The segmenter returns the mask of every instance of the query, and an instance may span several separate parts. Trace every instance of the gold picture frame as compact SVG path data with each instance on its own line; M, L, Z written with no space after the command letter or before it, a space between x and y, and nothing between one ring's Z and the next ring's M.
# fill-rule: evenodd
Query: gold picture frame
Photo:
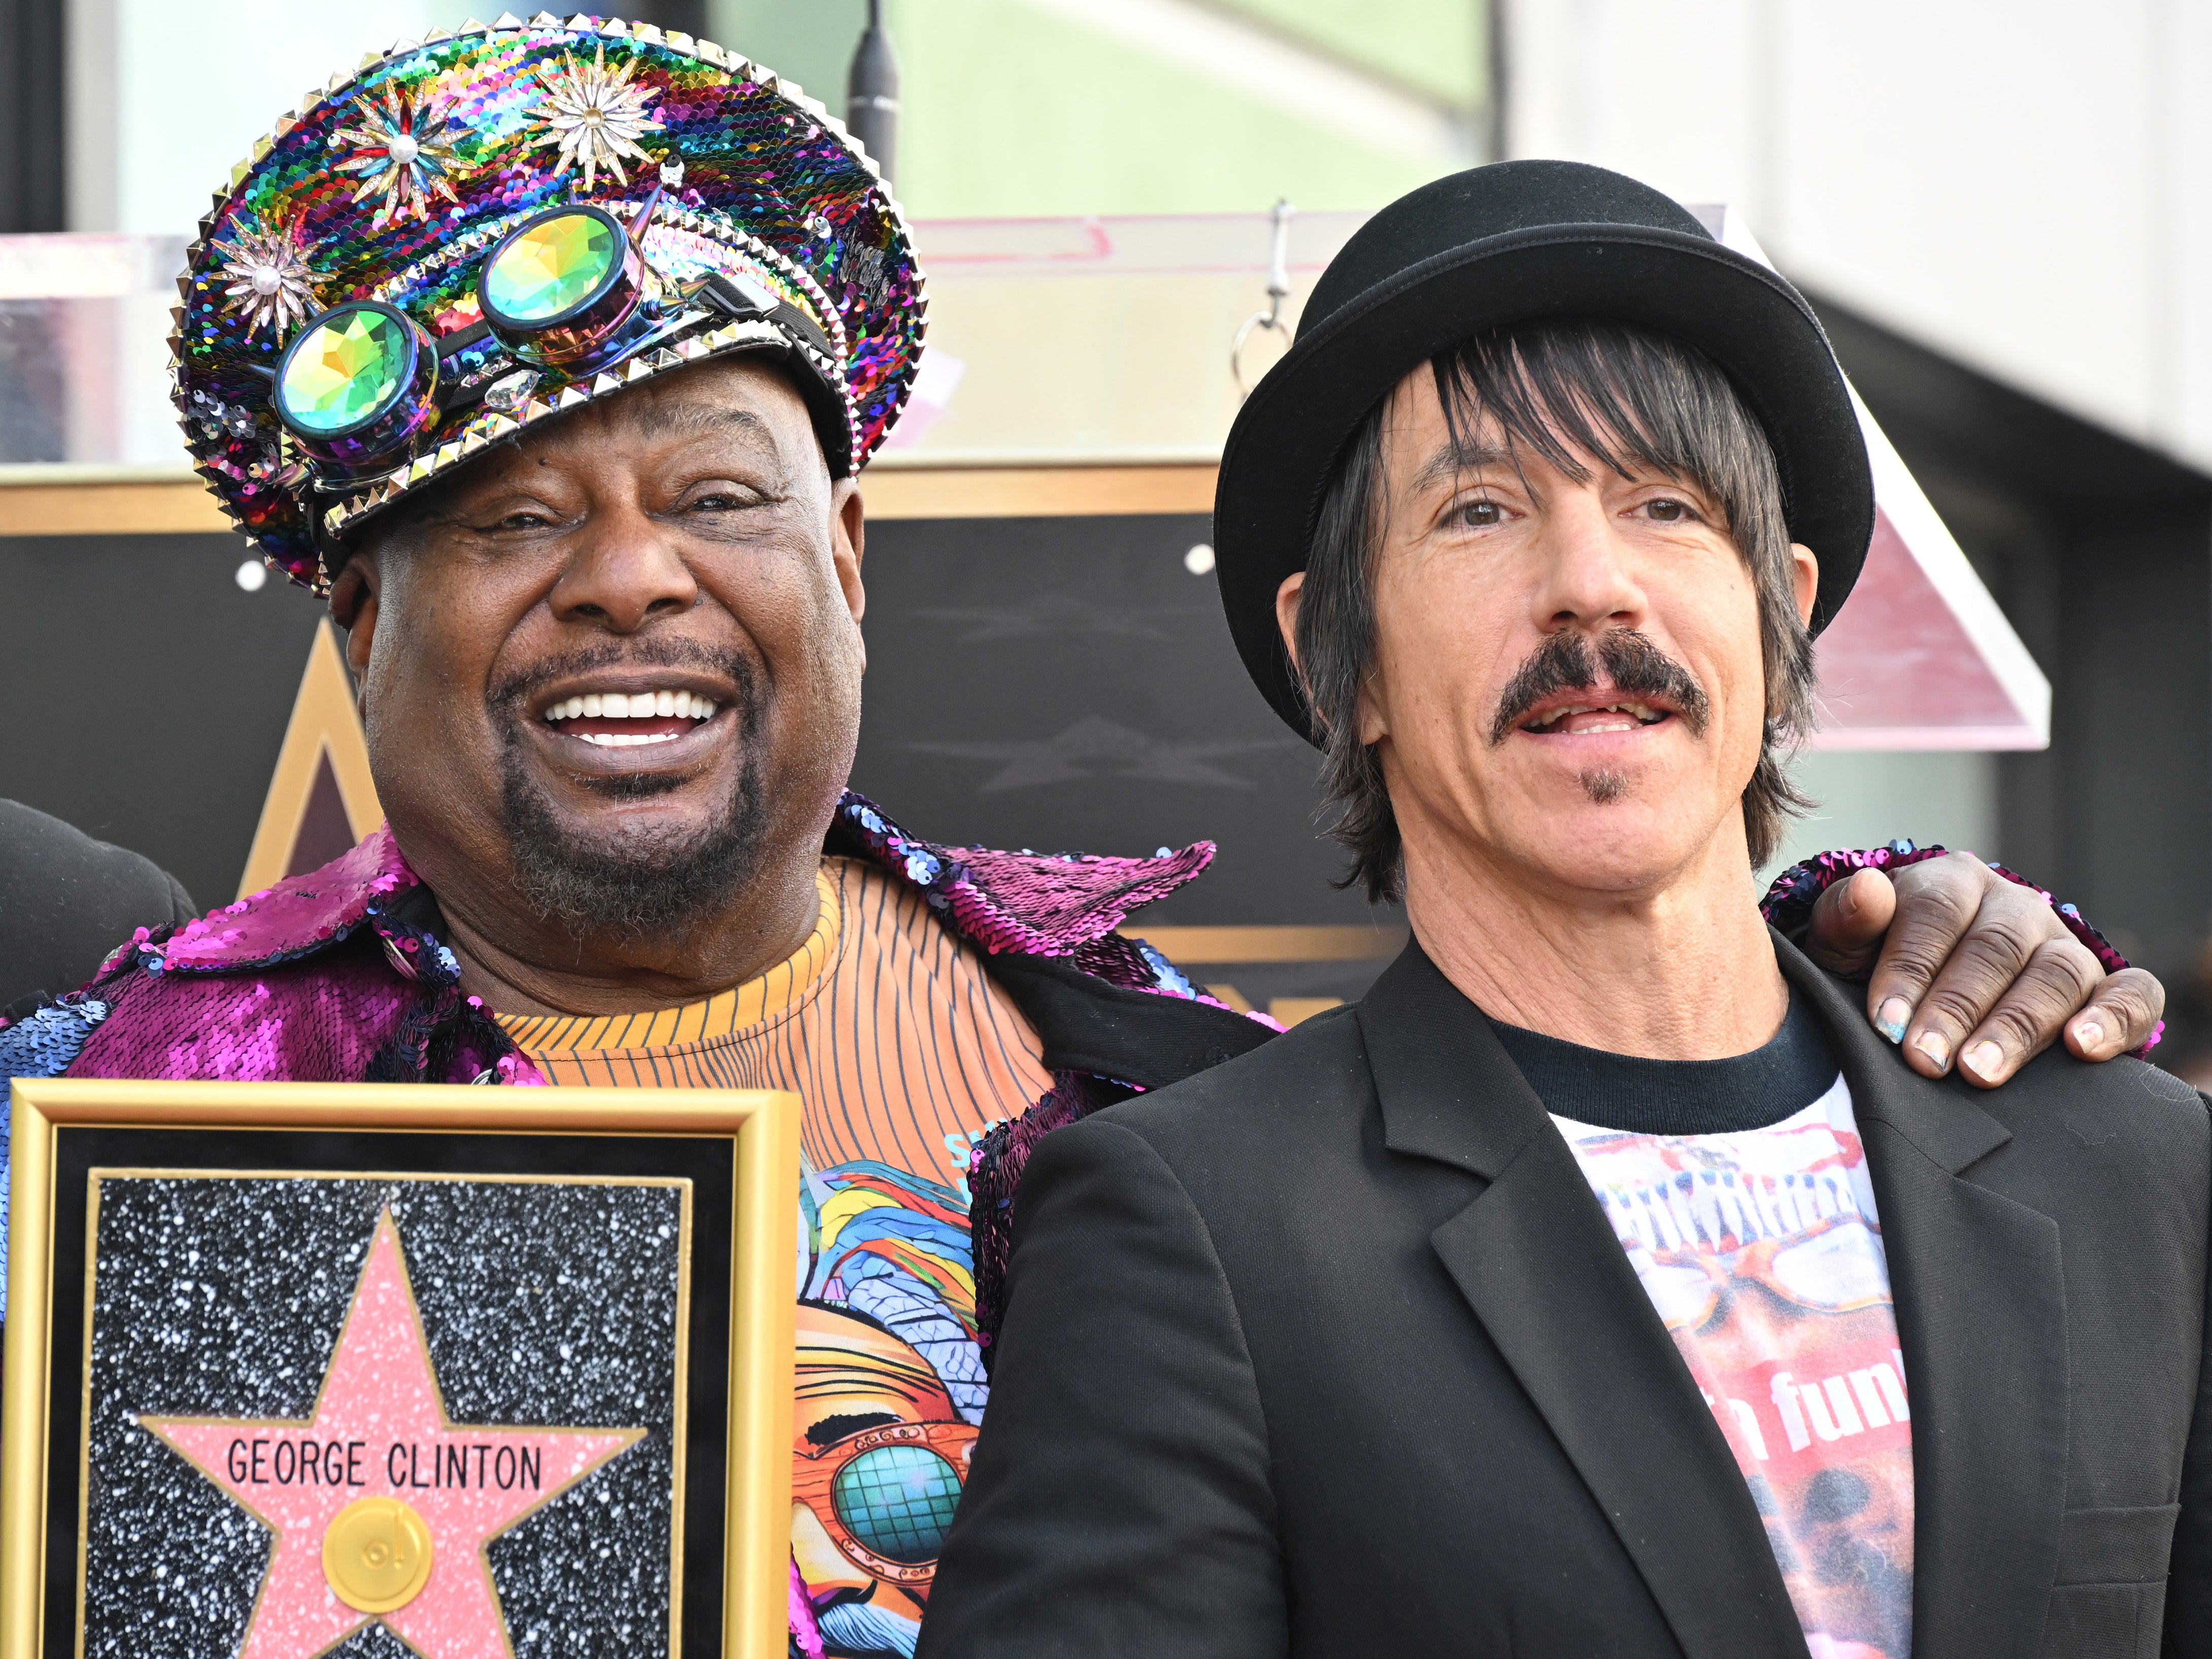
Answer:
M731 1142L729 1335L721 1649L726 1659L780 1659L787 1651L790 1447L795 1306L790 1254L796 1230L799 1167L799 1100L781 1091L577 1088L490 1091L467 1085L185 1082L56 1079L13 1081L4 1392L0 1394L0 1659L41 1659L46 1650L47 1503L54 1452L49 1444L58 1136L67 1129L464 1135L691 1138ZM205 1164L179 1160L179 1174Z

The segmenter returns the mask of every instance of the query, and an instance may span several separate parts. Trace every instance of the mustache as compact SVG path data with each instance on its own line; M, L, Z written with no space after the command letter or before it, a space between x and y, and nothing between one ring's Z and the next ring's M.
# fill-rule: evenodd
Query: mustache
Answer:
M1565 629L1547 637L1516 672L1504 689L1491 731L1492 744L1501 744L1539 702L1560 691L1596 688L1601 663L1613 689L1629 697L1667 702L1695 735L1701 737L1710 717L1710 702L1692 674L1639 630L1625 628L1607 630L1593 641L1579 630Z
M703 670L720 675L736 687L740 704L753 706L757 677L752 661L739 651L715 649L684 638L647 638L628 642L611 642L550 658L491 684L486 700L495 714L509 721L519 718L520 707L549 685L563 678L605 669L649 666Z

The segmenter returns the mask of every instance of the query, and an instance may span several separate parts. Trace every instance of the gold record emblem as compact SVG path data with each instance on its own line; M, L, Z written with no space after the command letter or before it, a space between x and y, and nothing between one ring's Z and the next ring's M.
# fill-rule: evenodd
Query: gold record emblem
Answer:
M326 1580L341 1601L362 1613L380 1613L397 1609L414 1599L425 1586L433 1565L433 1542L428 1526L412 1507L397 1498L380 1496L357 1500L333 1516L323 1537L322 1559Z

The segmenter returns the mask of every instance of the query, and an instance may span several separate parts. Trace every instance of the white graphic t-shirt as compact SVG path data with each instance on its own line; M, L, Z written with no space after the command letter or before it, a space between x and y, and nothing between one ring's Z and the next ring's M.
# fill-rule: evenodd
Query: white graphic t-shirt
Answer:
M1717 1132L1668 1133L1667 1128L1772 1115L1791 1103L1772 1095L1778 1073L1795 1075L1795 1100L1806 1100L1808 1068L1826 1056L1826 1041L1808 1017L1795 1010L1773 1046L1796 1050L1790 1066L1765 1051L1735 1060L1679 1063L1624 1059L1514 1031L1508 1044L1548 1106L1562 1105L1557 1075L1589 1055L1567 1093L1583 1115L1609 1117L1611 1127L1553 1112L1556 1122L1724 1434L1755 1501L1814 1659L1905 1659L1911 1646L1914 1508L1909 1400L1878 1216L1847 1085L1826 1058L1826 1091L1776 1121ZM1592 1092L1617 1067L1629 1086L1626 1111L1604 1111ZM1766 1090L1764 1107L1742 1097L1747 1085ZM1534 1066L1522 1058L1534 1044L1547 1052ZM1668 1096L1697 1104L1669 1112Z

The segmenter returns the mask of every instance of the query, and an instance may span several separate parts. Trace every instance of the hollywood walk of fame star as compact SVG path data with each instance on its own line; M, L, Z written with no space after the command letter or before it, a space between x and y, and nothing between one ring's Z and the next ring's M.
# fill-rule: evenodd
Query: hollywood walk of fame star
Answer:
M509 1659L512 1651L483 1546L645 1436L644 1428L587 1429L456 1425L447 1419L390 1210L380 1214L357 1288L311 1418L292 1422L142 1417L137 1419L272 1531L270 1559L238 1659L311 1659L374 1620L428 1659Z

